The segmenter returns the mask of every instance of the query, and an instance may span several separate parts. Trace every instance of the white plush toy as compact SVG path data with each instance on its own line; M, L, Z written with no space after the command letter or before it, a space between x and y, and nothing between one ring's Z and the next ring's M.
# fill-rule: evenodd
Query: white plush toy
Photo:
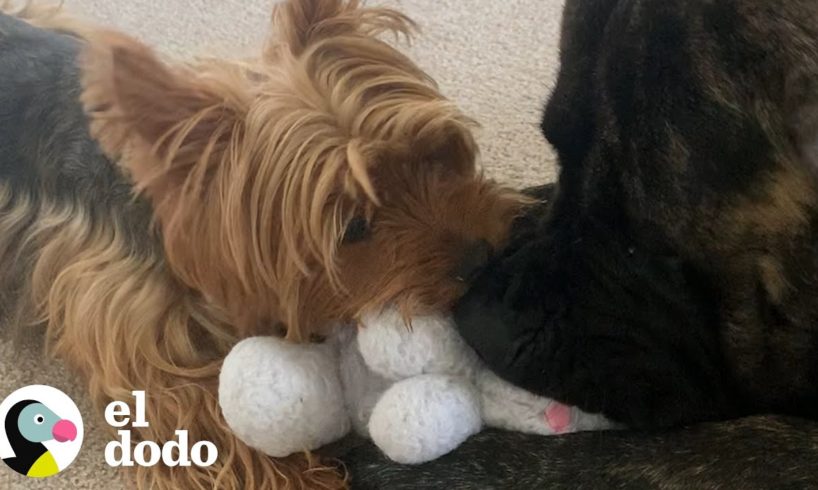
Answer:
M612 424L605 419L530 393L503 381L483 366L476 355L459 336L448 318L435 316L413 318L411 331L396 311L389 310L363 319L364 328L339 327L330 339L321 344L295 344L273 337L249 338L237 344L224 361L220 378L219 399L225 419L237 436L250 446L274 457L283 457L296 452L315 449L342 438L352 428L370 439L392 460L406 464L416 464L435 459L454 449L485 425L505 429L547 435L577 431L612 428Z

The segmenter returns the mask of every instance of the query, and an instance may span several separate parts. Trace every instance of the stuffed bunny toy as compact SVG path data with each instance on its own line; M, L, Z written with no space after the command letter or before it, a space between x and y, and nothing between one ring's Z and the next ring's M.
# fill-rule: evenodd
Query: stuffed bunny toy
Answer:
M324 343L294 344L275 337L249 338L237 344L225 359L220 376L219 399L226 422L245 443L271 456L283 457L296 452L315 449L342 438L352 429L369 438L392 460L406 464L417 464L435 459L454 449L484 426L546 435L613 428L612 424L600 415L588 414L550 399L533 395L502 380L484 367L476 355L459 336L447 316L414 317L408 325L397 311L392 309L363 317L360 329L340 325Z

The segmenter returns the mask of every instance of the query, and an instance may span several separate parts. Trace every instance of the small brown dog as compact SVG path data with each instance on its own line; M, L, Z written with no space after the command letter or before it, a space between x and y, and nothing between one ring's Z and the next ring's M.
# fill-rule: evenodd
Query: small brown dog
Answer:
M140 488L333 488L345 485L341 472L307 455L272 461L233 438L222 420L214 394L221 360L238 338L274 332L295 340L308 340L331 321L353 321L366 310L396 303L407 316L447 308L462 292L464 281L506 237L509 224L524 202L521 196L482 178L476 167L471 121L439 93L433 81L409 59L376 36L383 33L409 34L414 25L403 14L384 8L362 8L357 0L290 0L274 8L273 36L257 62L209 60L187 65L168 65L136 40L31 10L0 18L0 259L0 299L1 321L18 328L46 324L49 348L87 376L91 396L100 409L112 400L129 400L131 390L148 390L147 427L134 434L135 440L167 441L177 429L189 429L191 440L211 440L220 448L220 460L211 468L138 469L135 480Z

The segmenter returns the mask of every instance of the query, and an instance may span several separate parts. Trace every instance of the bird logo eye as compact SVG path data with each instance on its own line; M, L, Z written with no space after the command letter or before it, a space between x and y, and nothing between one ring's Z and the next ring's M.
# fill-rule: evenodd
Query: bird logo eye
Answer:
M34 423L38 425L42 425L44 423L45 419L43 415L39 414L36 414L34 418Z

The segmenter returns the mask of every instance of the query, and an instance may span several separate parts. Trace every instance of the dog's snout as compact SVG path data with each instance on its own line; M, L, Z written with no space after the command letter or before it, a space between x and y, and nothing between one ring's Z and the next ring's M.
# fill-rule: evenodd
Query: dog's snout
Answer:
M471 280L476 274L488 261L492 252L492 245L487 241L482 239L470 243L465 247L463 255L455 271L455 275L458 280L465 281Z

